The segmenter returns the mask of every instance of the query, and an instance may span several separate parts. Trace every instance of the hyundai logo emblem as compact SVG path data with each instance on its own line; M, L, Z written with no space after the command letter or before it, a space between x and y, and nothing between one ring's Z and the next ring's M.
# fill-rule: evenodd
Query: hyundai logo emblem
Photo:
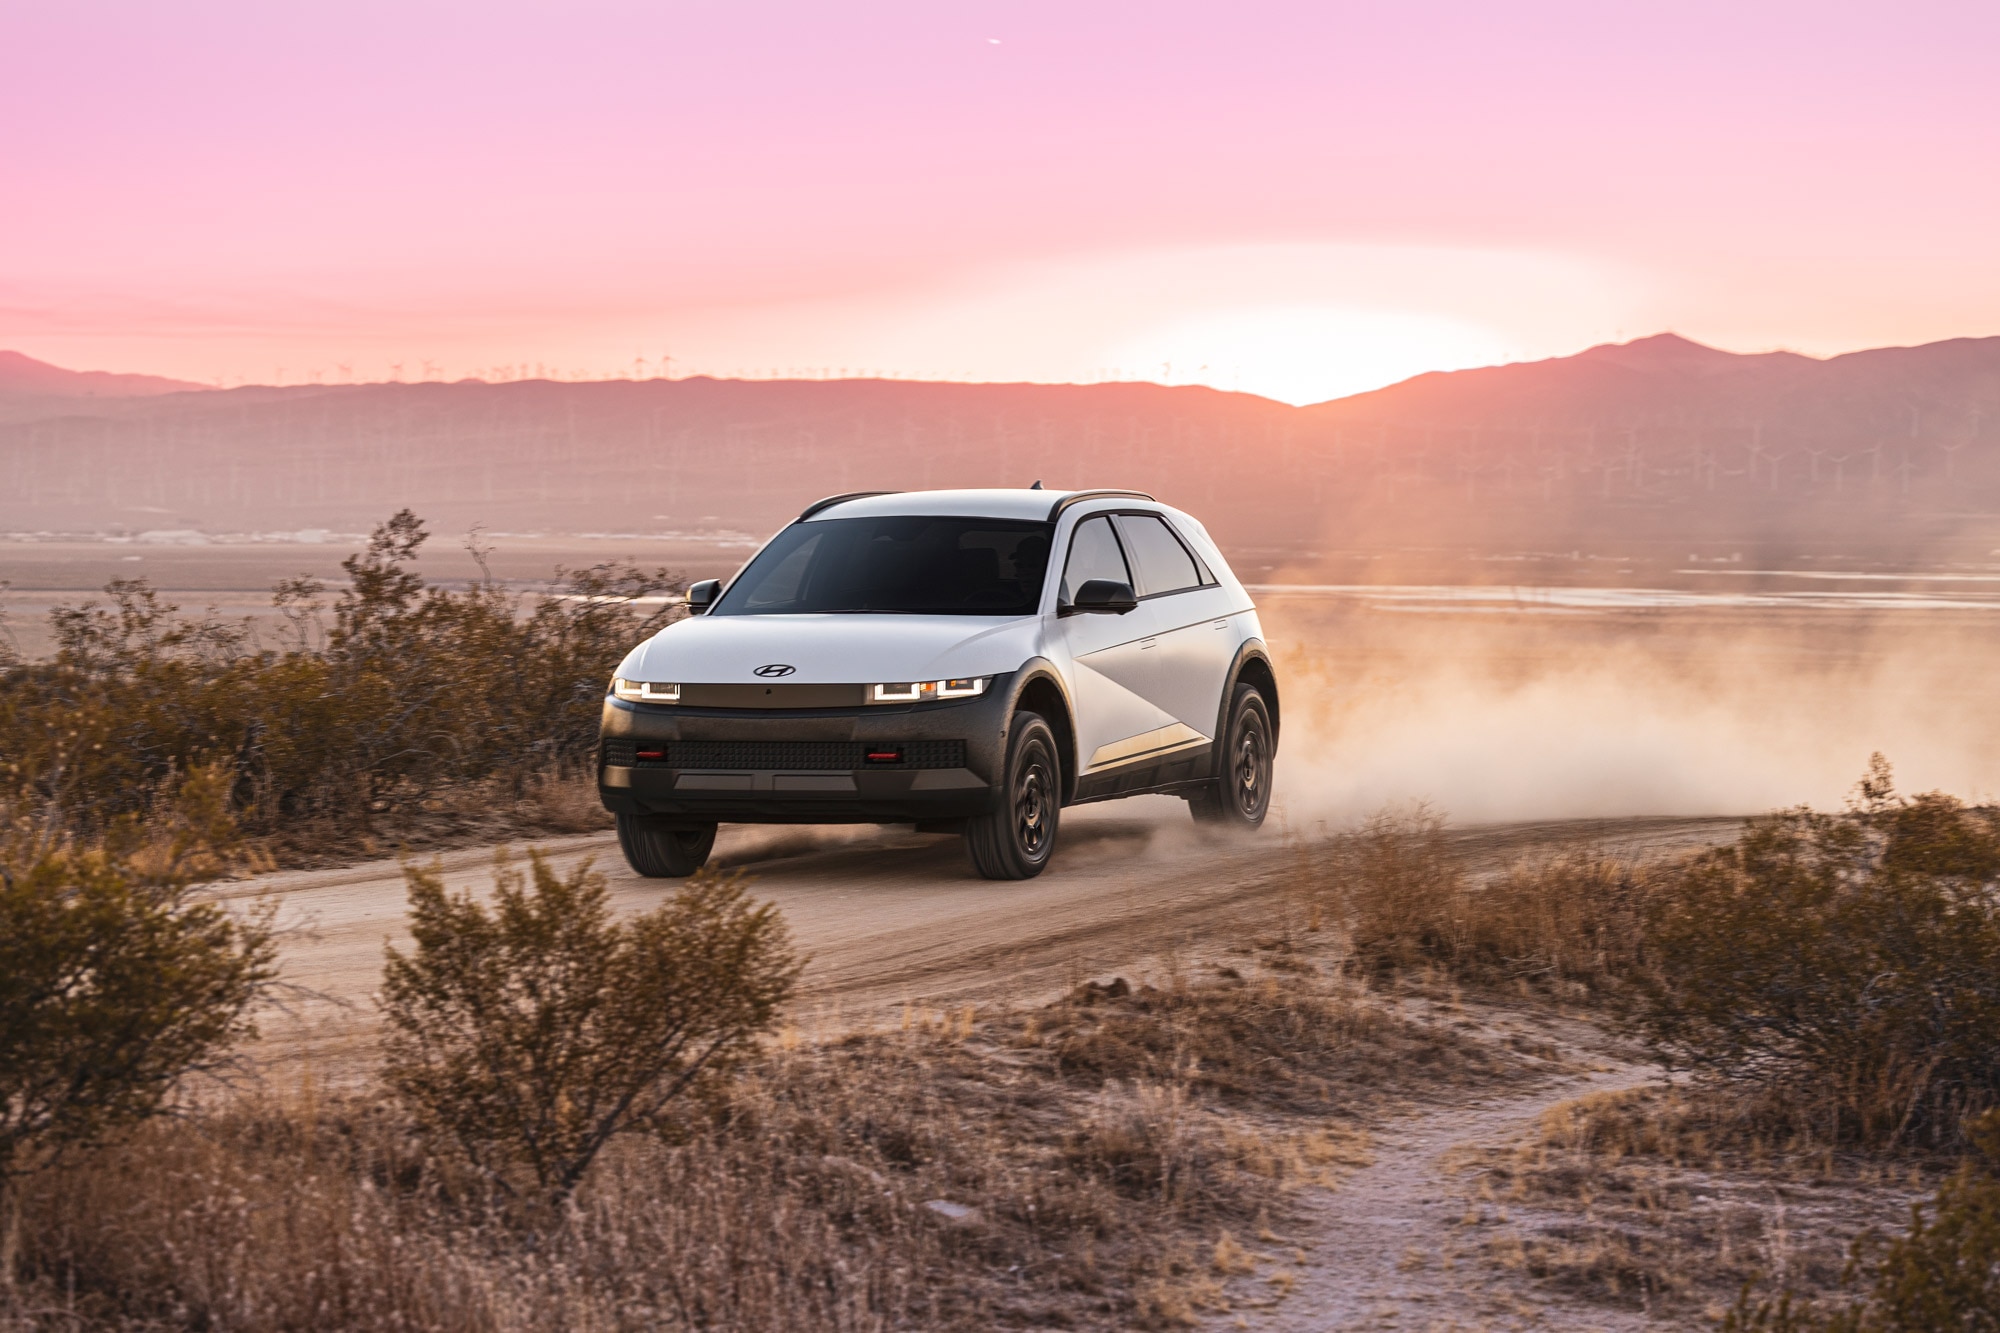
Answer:
M754 674L759 677L768 678L784 677L795 673L796 667L786 664L767 664L754 669Z

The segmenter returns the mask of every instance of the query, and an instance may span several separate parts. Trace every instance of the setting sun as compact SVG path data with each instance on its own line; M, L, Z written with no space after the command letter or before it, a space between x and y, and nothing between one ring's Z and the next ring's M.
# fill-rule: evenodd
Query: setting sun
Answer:
M1167 383L1199 382L1300 405L1385 386L1424 372L1487 365L1507 358L1511 349L1495 333L1470 324L1430 315L1304 306L1252 308L1191 318L1131 339L1115 350L1114 363L1135 368L1141 377Z

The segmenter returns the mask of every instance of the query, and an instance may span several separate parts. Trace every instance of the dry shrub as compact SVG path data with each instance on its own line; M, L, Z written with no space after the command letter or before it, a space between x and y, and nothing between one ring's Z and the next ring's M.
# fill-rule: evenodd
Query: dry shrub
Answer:
M118 818L143 812L162 786L207 763L227 766L233 814L243 830L291 862L377 840L433 841L462 835L496 807L577 822L573 798L551 812L546 783L591 767L607 677L630 645L665 623L670 611L638 601L682 585L669 572L616 564L561 572L541 596L525 599L488 578L458 590L427 585L414 566L427 532L405 510L378 526L365 549L345 560L346 585L332 590L311 579L288 579L273 592L291 627L279 645L259 644L242 624L182 616L142 580L114 580L105 599L57 609L50 615L58 652L47 662L0 659L0 801L85 838L99 837ZM471 788L477 801L453 799Z
M423 1124L451 1140L501 1192L539 1205L567 1198L612 1137L650 1122L705 1074L714 1074L745 1052L772 1026L801 968L775 907L751 902L741 875L695 874L661 905L636 917L613 919L605 880L587 857L568 877L558 876L536 852L525 874L502 854L496 861L491 909L469 890L450 894L436 869L406 866L414 947L408 954L389 946L382 990L384 1080Z
M1526 983L1564 996L1619 989L1643 962L1642 913L1651 882L1635 868L1591 852L1574 851L1515 866L1483 883L1471 877L1453 846L1442 817L1421 807L1407 813L1380 812L1331 848L1322 885L1346 921L1354 957L1363 967L1378 971L1435 966L1464 981Z
M224 1066L235 1043L255 1034L251 1010L269 993L277 973L268 911L239 915L194 897L192 881L215 864L214 844L227 838L222 775L203 769L181 782L175 796L179 828L123 823L109 846L79 847L16 827L0 843L0 1292L11 1288L16 1275L17 1197L21 1179L130 1125L164 1114L188 1074Z
M1749 822L1739 843L1669 865L1636 869L1579 852L1519 867L1479 884L1455 857L1442 821L1428 811L1380 815L1333 847L1322 883L1346 912L1354 958L1364 969L1438 968L1461 980L1538 985L1559 996L1597 997L1662 1059L1777 1119L1762 1131L1767 1138L1950 1149L1963 1122L2000 1099L2000 811L1968 808L1942 793L1899 799L1878 756L1854 807L1842 814L1789 811Z
M1836 1143L1952 1147L1966 1119L2000 1100L2000 818L1935 793L1902 803L1888 796L1884 769L1872 805L1837 816L1795 810L1752 822L1739 844L1693 858L1649 904L1644 936L1652 965L1630 1024L1663 1059L1772 1110L1781 1130Z
M1406 968L1452 958L1457 950L1459 918L1468 887L1466 873L1449 840L1443 817L1421 805L1407 812L1383 811L1371 816L1360 829L1335 841L1325 859L1323 887L1336 911L1345 917L1354 954L1365 965L1378 969Z

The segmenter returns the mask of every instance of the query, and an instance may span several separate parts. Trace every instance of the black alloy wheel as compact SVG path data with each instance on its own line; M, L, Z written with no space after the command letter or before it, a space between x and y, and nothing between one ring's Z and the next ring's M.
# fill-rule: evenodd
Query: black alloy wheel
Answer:
M619 813L616 817L618 841L629 866L639 875L651 878L684 878L698 871L710 858L718 827L713 823L690 826L667 825L641 815Z
M1047 722L1038 714L1023 711L1014 715L1007 750L1005 775L998 809L967 822L963 836L973 868L985 878L1000 880L1027 879L1039 874L1049 862L1056 838L1061 800L1061 772L1054 735Z
M1239 684L1234 690L1224 742L1220 755L1222 772L1211 783L1189 797L1190 814L1200 823L1247 830L1259 828L1268 811L1272 791L1275 745L1269 712L1260 692L1253 685Z

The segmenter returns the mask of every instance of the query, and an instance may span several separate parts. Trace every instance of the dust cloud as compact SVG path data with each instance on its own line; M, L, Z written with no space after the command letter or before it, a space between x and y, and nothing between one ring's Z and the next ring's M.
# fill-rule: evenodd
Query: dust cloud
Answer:
M1265 607L1266 629L1281 662L1284 715L1276 793L1279 816L1293 828L1338 827L1385 806L1421 799L1459 823L1622 816L1752 814L1793 804L1838 808L1875 750L1891 758L1903 791L1941 789L1969 799L1988 798L2000 784L2000 698L1988 684L2000 637L2000 614L1681 610L1639 614L1396 615L1281 597Z
M1991 798L2000 787L2000 693L1987 684L2000 652L2000 614L1673 608L1636 614L1570 613L1402 614L1276 595L1265 599L1263 621L1280 666L1283 724L1271 829L1309 837L1343 828L1380 809L1423 800L1460 825L1560 819L1754 814L1799 803L1838 809L1876 750L1892 759L1903 791L1942 789L1968 799ZM1064 811L1062 863L1172 859L1202 853L1212 835L1197 828L1177 798L1144 797ZM731 828L718 848L718 865L751 869L778 860L863 846L910 849L951 839L871 826Z

